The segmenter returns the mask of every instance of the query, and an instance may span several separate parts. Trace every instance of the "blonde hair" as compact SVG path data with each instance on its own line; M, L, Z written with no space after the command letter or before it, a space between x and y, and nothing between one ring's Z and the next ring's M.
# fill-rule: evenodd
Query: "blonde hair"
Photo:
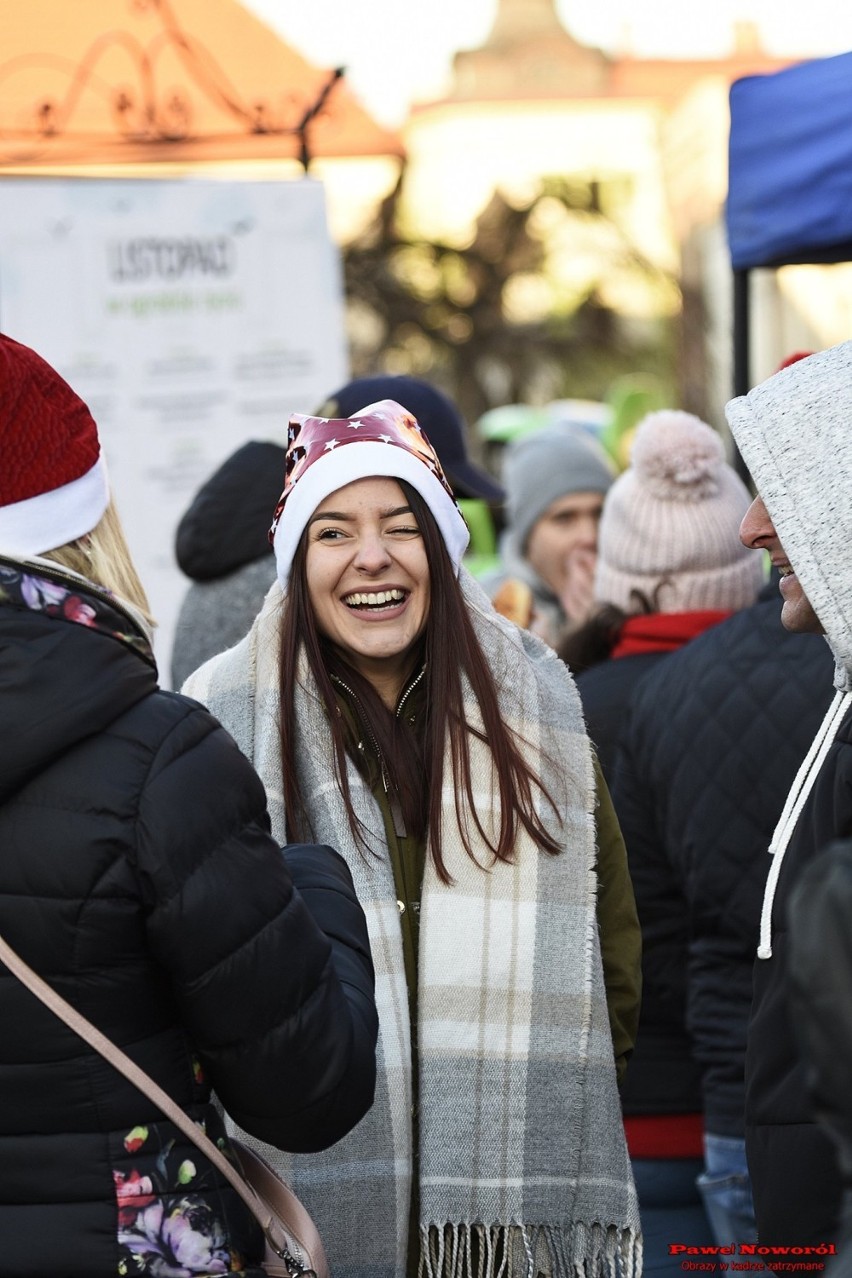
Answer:
M115 505L111 498L102 518L91 532L70 543L46 552L42 556L74 571L134 606L150 626L155 625L146 594L133 562Z

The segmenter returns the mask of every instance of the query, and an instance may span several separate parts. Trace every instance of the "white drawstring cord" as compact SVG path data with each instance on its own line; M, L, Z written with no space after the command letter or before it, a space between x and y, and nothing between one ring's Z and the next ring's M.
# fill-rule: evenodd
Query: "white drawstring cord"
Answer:
M802 810L843 719L852 693L836 692L822 723L795 777L769 846L769 852L773 858L766 884L761 915L759 944L756 955L760 960L772 957L771 932L771 918L776 888L786 850Z

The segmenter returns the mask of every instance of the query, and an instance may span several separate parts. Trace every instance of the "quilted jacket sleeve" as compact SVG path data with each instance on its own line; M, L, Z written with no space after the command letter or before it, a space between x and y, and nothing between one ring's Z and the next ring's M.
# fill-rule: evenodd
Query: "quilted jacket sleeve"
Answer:
M301 848L301 860L312 865L311 891L323 895L322 923L317 922L294 885L285 858L269 834L263 786L222 726L205 711L187 703L187 712L159 748L139 802L137 864L148 906L148 934L155 956L169 974L180 1014L207 1076L228 1112L245 1131L291 1152L317 1150L338 1141L368 1110L374 1097L377 1020L373 998L373 974L365 923L344 862L328 848Z

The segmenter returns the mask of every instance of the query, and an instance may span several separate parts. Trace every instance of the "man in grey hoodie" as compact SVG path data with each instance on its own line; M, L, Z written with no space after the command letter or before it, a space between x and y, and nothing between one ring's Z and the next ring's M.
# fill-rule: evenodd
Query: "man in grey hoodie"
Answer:
M832 1142L816 1123L791 1008L787 960L788 900L799 878L818 852L834 839L852 836L852 415L852 342L847 342L795 363L728 405L726 412L735 439L759 491L740 528L744 544L766 552L781 575L782 622L790 631L825 633L835 661L835 697L796 778L772 838L754 976L754 995L746 1062L746 1135L760 1243L774 1250L763 1257L768 1264L789 1263L791 1248L816 1249L803 1255L816 1262L821 1247L836 1241L842 1185Z

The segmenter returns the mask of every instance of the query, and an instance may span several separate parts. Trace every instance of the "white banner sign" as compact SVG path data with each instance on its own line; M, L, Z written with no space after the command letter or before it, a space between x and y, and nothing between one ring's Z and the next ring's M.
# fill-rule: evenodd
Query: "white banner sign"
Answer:
M174 621L187 584L172 556L175 527L196 490L224 458L247 439L285 439L288 414L313 410L347 379L340 266L328 235L322 186L313 181L28 179L4 178L0 180L0 329L39 351L88 403L99 426L114 492L135 560L159 623L156 647L162 682L167 683Z

